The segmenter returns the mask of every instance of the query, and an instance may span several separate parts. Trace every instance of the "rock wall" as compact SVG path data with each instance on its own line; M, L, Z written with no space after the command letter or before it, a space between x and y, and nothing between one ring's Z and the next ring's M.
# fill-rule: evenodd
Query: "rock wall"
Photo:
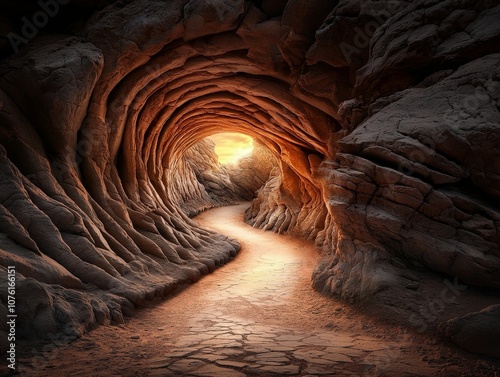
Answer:
M259 140L254 140L254 146L252 154L239 160L235 164L221 165L222 170L229 178L233 185L233 187L230 191L237 193L238 197L249 202L254 199L259 189L263 187L270 178L273 170L277 169L278 165L277 159Z
M171 169L168 181L168 195L174 205L180 207L190 218L204 210L214 207L233 204L239 201L250 201L254 199L258 190L263 186L269 178L271 172L277 165L275 157L271 154L267 148L257 142L251 155L239 160L236 164L224 165L218 164L218 157L215 151L215 143L208 139L203 139L187 150L180 158L176 168Z
M318 177L323 183L323 194L337 231L337 249L346 251L331 256L316 271L313 280L317 288L348 298L398 282L394 257L457 277L470 284L499 287L499 226L498 197L500 156L497 144L500 137L498 105L500 97L498 48L493 46L499 35L500 23L494 20L500 9L492 3L417 2L388 20L376 31L371 40L368 62L358 70L354 88L357 98L344 102L340 108L344 125L353 131L335 144L335 157L324 161L318 171Z
M76 335L100 322L121 321L122 313L152 297L165 295L181 282L193 281L231 258L239 249L234 241L200 228L187 217L214 199L195 182L196 171L186 166L185 154L198 141L217 131L243 132L260 140L280 162L245 216L250 224L274 231L293 232L315 240L324 249L324 259L315 270L312 283L319 290L351 300L406 280L406 266L421 264L473 284L500 287L500 211L497 204L500 196L499 66L500 8L494 1L445 0L317 1L172 0L167 2L119 1L67 25L55 24L20 46L20 51L0 60L0 266L17 265L19 305L19 334L44 336L61 331ZM9 27L2 29L2 52L17 20L10 20ZM0 282L1 311L5 311L5 281Z

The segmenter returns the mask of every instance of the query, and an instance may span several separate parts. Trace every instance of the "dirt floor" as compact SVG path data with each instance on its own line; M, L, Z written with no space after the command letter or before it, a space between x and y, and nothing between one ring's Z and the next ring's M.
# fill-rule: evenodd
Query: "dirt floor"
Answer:
M465 287L460 291L455 302L440 308L437 317L427 314L427 306L446 288L445 277L422 272L418 273L422 281L419 287L396 287L354 305L348 305L320 294L312 289L310 281L311 273L319 258L318 251L309 243L299 239L254 229L243 223L242 216L247 203L208 211L195 218L198 222L238 240L242 246L240 254L232 261L191 286L183 288L166 300L155 302L134 314L125 325L100 327L79 339L69 342L22 342L17 373L23 376L219 376L223 377L270 376L500 376L500 360L469 354L432 335L440 321L500 302L498 293Z

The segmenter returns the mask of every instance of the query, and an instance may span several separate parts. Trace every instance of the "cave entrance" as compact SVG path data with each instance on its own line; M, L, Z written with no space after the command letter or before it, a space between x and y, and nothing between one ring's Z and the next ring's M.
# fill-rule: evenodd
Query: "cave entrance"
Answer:
M254 139L247 135L241 133L227 132L210 135L212 136L206 137L215 143L215 152L218 157L218 163L224 165L231 165L236 164L243 158L252 156L254 149Z
M272 175L277 173L278 160L268 148L260 140L249 135L237 132L215 132L205 135L181 154L176 168L170 172L176 175L168 181L178 186L171 191L171 197L190 218L209 208L230 205L241 202L251 202L257 197L259 189L269 181Z

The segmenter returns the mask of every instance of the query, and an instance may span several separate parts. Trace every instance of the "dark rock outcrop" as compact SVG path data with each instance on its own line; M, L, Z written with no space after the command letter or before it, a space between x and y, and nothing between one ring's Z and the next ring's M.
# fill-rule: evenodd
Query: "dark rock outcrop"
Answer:
M475 313L471 313L463 317L453 319L440 324L438 331L444 336L450 338L453 343L466 350L473 353L479 353L495 357L500 359L500 305L494 305Z

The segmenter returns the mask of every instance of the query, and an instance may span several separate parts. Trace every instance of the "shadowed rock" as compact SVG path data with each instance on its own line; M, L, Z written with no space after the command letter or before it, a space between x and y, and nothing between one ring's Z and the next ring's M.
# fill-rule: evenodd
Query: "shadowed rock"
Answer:
M495 357L500 358L500 305L493 305L479 312L469 314L463 317L452 319L439 325L438 331L443 335L450 338L453 343L466 350L473 353L479 353Z

